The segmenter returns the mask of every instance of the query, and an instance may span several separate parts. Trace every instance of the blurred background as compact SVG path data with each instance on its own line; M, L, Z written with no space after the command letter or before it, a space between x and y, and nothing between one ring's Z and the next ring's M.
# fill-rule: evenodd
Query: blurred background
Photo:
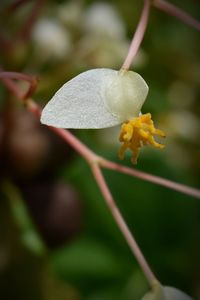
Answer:
M148 289L147 283L128 247L111 216L87 165L72 149L31 115L0 82L0 299L5 300L63 300L139 300ZM103 67L117 69L121 67L142 9L143 1L138 0L88 1L46 1L2 0L0 8L0 67L7 71L15 71L38 76L39 83L33 97L39 105L44 106L61 85L81 72L92 68ZM155 121L156 126L166 132L166 148L162 151L149 147L142 149L137 168L185 184L198 187L200 159L199 152L199 119L200 109L198 105L200 94L200 33L177 20L152 7L148 28L141 48L134 62L133 69L144 77L150 88L149 96L143 108L144 113L151 112ZM159 280L166 285L171 285L183 290L196 299L200 299L200 200L143 181L110 171L104 171L106 180L126 221L141 247L143 252ZM99 154L118 162L117 152L119 147L118 138L119 127L103 130L76 130L72 132ZM200 2L193 0L173 1L172 2L200 20ZM130 166L130 158L128 154L123 164ZM27 88L24 82L18 82L21 89Z

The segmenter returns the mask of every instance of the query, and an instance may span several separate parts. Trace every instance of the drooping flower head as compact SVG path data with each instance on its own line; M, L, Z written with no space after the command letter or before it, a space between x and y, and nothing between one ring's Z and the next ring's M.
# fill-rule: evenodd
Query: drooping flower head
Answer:
M120 152L120 157L123 158L124 151L128 148L133 151L132 163L136 163L139 152L139 148L143 145L150 144L160 148L163 147L154 141L153 134L164 136L164 133L155 129L149 113L147 118L143 115L139 116L141 111L142 106L148 94L148 86L142 77L136 72L122 70L118 71L104 68L90 70L82 73L63 85L56 93L43 110L41 118L42 123L48 125L63 128L95 129L100 128L106 128L115 126L124 123L121 128L120 141L123 143Z

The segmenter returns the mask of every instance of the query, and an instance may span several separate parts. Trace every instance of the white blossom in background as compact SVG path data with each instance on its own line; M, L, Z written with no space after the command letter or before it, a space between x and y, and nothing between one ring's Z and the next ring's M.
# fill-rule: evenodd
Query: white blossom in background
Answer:
M117 40L118 39L109 38L106 36L102 36L100 37L87 34L81 38L78 44L79 51L78 51L77 55L79 59L87 61L91 65L97 68L103 66L107 68L113 68L122 64L122 62L128 51L129 43L127 39Z
M53 20L49 19L43 19L38 21L34 27L32 35L32 39L34 44L34 47L39 59L45 59L45 60L53 58L54 59L63 59L67 57L70 53L72 49L72 44L69 32L59 23Z
M136 163L139 154L139 150L142 145L150 144L161 149L165 147L154 140L154 135L165 136L163 132L155 128L150 113L142 115L140 111L148 93L148 87L145 81L138 73L122 70L118 71L104 68L101 69L93 69L82 73L63 85L56 93L42 111L41 122L46 125L64 128L76 128L89 129L106 128L118 125L122 123L119 140L122 144L119 153L119 157L123 160L126 149L130 149L133 153L131 162Z
M126 56L129 48L130 42L126 35L126 28L124 23L122 19L115 8L110 4L103 2L99 2L91 5L83 10L83 14L82 21L80 24L84 30L83 29L83 34L78 44L78 50L77 57L84 60L88 62L89 65L98 68L102 66L109 68L115 68L121 66L125 56ZM146 62L146 56L141 49L136 56L134 60L134 66L135 68L143 66Z
M79 27L81 25L80 20L82 17L82 5L81 1L76 1L72 0L72 1L64 3L58 5L57 10L57 15L60 21L67 26Z
M128 51L130 43L127 38L123 38L120 40L112 38L108 38L107 36L101 36L101 37L90 35L89 34L84 36L79 40L78 47L79 51L76 54L77 58L86 61L91 65L97 68L103 66L107 68L114 68L121 65ZM134 59L134 67L139 68L143 67L147 61L147 56L145 52L141 49L140 49Z
M119 38L119 39L125 36L125 26L118 13L113 6L107 3L103 2L98 2L89 6L85 11L83 17L81 24L82 23L83 27L86 31L95 35L101 35L108 36L114 38Z

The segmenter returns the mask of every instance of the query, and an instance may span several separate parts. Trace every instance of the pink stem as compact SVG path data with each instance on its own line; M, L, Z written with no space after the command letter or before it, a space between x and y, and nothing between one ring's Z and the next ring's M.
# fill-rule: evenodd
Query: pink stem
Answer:
M48 126L49 129L54 132L59 136L66 142L73 147L75 151L79 153L81 156L85 158L87 162L91 163L99 160L98 156L93 152L86 146L81 142L69 131L61 128L57 128L50 126ZM40 118L41 114L41 110L36 103L31 100L28 100L27 103L27 109L37 117Z
M173 16L182 21L188 25L189 25L200 31L200 22L182 10L178 8L174 5L163 0L154 0L152 3L155 7L168 14Z
M135 256L149 283L153 287L157 280L155 276L149 266L134 238L126 224L119 210L116 205L108 187L103 176L101 171L100 166L118 171L149 181L172 188L191 195L196 196L200 194L200 193L194 192L195 190L191 188L178 184L169 181L149 174L125 167L119 165L112 162L108 161L92 152L89 148L82 143L74 136L68 131L59 128L48 127L68 143L81 155L90 163L90 167L99 186L107 204L115 220L128 244L132 252ZM23 96L20 91L16 84L9 78L3 78L2 80L7 87L11 91L23 102ZM35 102L30 99L26 101L27 109L37 117L40 118L41 110Z
M36 76L28 76L28 75L16 72L10 72L0 71L0 78L5 79L7 78L20 80L27 81L30 85L28 90L23 96L23 100L25 100L29 98L33 93L35 90L37 86L38 80Z
M87 147L76 138L70 131L59 128L48 126L50 130L51 130L61 137L63 139L73 147L75 151L79 153L82 156L90 163L99 160L99 157ZM1 76L2 73L8 73L6 72L1 72L0 77L9 90L11 90L17 97L19 99L23 102L24 100L23 94L22 94L17 86L13 81L9 79L9 76L6 76L6 78L3 78L3 76ZM27 109L38 118L40 118L41 114L41 110L39 106L33 101L29 98L26 102Z
M33 7L29 15L28 15L27 19L24 23L18 35L24 40L26 41L27 40L30 38L31 32L36 21L41 10L43 6L43 0L36 0L34 1L33 2Z
M115 170L119 172L127 174L141 179L147 181L163 186L200 199L200 192L198 189L192 188L182 184L176 183L166 179L153 175L131 168L126 167L121 165L107 160L97 155L86 146L82 143L69 131L62 129L48 126L49 128L62 138L73 147L75 151L76 151L81 155L91 164L94 162L96 162L103 167L109 169ZM22 102L24 100L22 94L17 86L13 81L8 78L1 79L11 92L12 91ZM27 105L27 109L37 117L40 118L41 113L41 109L39 107L35 102L28 98Z
M140 171L117 164L113 162L107 160L97 155L86 146L82 143L69 131L59 128L52 127L48 127L68 143L81 155L90 163L96 162L100 164L102 167L118 171L147 181L152 182L183 193L200 199L200 191L196 189L186 186L182 184L176 183L169 180ZM14 82L8 78L4 78L3 81L6 86L23 102L23 96L18 88ZM27 102L27 109L39 118L41 114L41 110L36 103L29 99Z
M92 166L92 170L97 183L98 183L99 187L106 202L117 224L120 229L130 248L132 252L135 256L148 281L151 287L152 286L157 280L155 276L150 268L139 247L133 235L130 231L123 218L119 210L116 205L111 193L106 183L99 166L97 164L93 164Z
M144 36L144 34L146 30L148 21L150 6L150 1L148 0L144 0L144 4L142 14L136 30L131 43L127 56L122 66L122 69L127 70L129 69L132 63L133 59L137 53Z
M97 155L87 147L74 136L70 131L59 128L51 127L49 127L49 128L62 138L74 148L81 156L85 158L87 162L91 163L98 162L99 159Z
M1 72L0 75L0 77L5 86L20 100L23 102L23 95L17 85L10 79L5 76L5 77L1 74L4 72Z
M33 77L30 76L22 73L16 72L4 71L0 71L0 78L5 79L3 78L15 79L27 81L30 83L32 83Z
M131 250L135 256L143 271L150 285L153 286L154 282L157 280L146 261L142 253L124 220L118 209L108 188L105 181L100 169L98 165L101 158L96 155L68 131L59 128L49 127L49 128L62 138L68 143L81 155L91 164L91 168L104 197L107 204L110 209L113 216L129 246ZM4 78L3 81L6 86L13 92L14 92L19 99L23 102L23 97L20 92L15 83L14 83L8 78ZM41 114L41 110L36 103L29 99L26 103L27 109L37 117L40 118Z
M139 178L143 180L157 184L182 193L185 194L192 196L196 198L200 198L200 190L178 183L169 180L150 174L131 168L106 160L105 161L104 159L100 161L100 165L105 168L113 170Z

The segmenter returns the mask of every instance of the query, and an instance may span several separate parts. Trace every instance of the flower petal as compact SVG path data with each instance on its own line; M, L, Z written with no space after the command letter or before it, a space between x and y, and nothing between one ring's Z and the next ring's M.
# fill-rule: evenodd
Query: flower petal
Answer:
M63 85L57 92L43 110L41 118L41 123L48 125L63 128L102 128L111 127L120 124L121 120L116 116L112 115L106 108L105 103L105 85L108 79L115 77L118 71L103 68L99 69L94 69L82 73Z
M156 282L151 291L146 294L145 295L142 299L143 300L182 300L192 300L192 298L180 290L176 289L177 288L167 286L163 286L158 282Z

